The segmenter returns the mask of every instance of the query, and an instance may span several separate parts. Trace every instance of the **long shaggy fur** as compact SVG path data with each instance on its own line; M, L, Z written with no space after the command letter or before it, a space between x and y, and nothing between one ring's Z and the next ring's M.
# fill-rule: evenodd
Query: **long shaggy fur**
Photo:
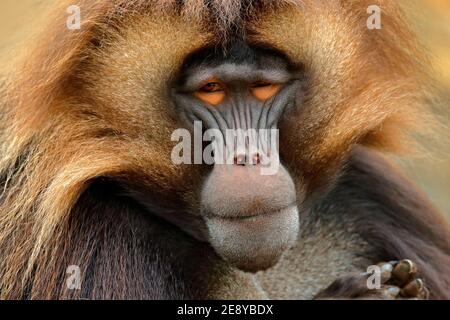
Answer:
M7 80L6 89L2 95L0 171L0 298L57 298L71 296L64 289L65 267L71 264L81 265L84 275L88 270L95 278L83 279L88 285L85 293L87 297L108 298L139 297L181 297L198 296L197 292L186 293L184 288L169 288L146 275L151 258L161 259L154 270L169 274L179 272L174 265L169 271L164 263L171 257L148 256L155 247L147 244L160 241L157 233L147 237L145 211L124 199L114 205L109 195L95 193L98 181L118 181L132 186L139 180L152 194L155 202L169 211L181 206L195 218L196 196L193 192L200 174L196 168L188 172L172 165L169 158L171 146L162 144L177 125L176 115L172 114L164 90L186 55L206 45L222 46L233 37L243 37L252 43L266 43L286 53L293 62L303 67L308 77L305 88L304 106L286 121L281 143L291 151L283 156L294 175L306 175L311 193L333 176L350 148L357 143L380 147L404 144L398 130L427 116L422 108L425 95L423 80L426 75L421 65L422 57L392 0L379 1L384 10L383 31L367 31L365 8L374 1L279 1L197 0L175 1L79 0L83 17L80 31L65 30L66 9L73 1L63 1L54 12L51 25L37 38L36 43ZM148 111L133 110L130 101L145 100L154 117L145 118ZM194 256L200 257L205 251L187 245ZM190 242L173 235L174 249L179 241ZM156 289L151 293L142 285L149 283ZM151 90L141 90L143 83L151 84ZM112 188L111 194L121 194L124 190ZM143 134L142 128L153 129ZM86 202L94 206L86 209Z

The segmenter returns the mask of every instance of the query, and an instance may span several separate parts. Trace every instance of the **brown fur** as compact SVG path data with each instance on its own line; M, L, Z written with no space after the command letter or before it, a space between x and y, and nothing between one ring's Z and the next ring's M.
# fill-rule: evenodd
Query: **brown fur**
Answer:
M283 155L286 161L295 161L294 168L306 168L306 175L313 179L312 184L321 184L320 178L331 175L347 153L349 147L355 143L380 147L386 150L402 151L411 146L412 141L408 137L408 131L426 130L431 119L423 108L429 88L427 72L423 65L427 60L407 28L397 4L391 1L304 1L301 10L295 11L287 9L285 14L265 15L255 22L255 40L270 43L284 52L294 61L301 63L308 76L306 94L303 105L285 124L285 129L281 134L289 148L289 154ZM374 31L366 28L366 7L377 3L383 10L382 30ZM324 30L318 37L317 30ZM426 124L418 127L417 123ZM319 39L311 41L315 36Z
M383 31L367 31L365 8L374 1L253 1L244 6L240 0L212 1L209 7L201 1L142 1L83 1L79 3L83 14L81 31L65 30L67 0L55 10L51 25L45 31L8 80L2 113L0 173L3 192L0 199L0 288L1 298L60 298L69 297L108 298L185 298L214 296L231 297L261 297L265 296L250 275L243 276L223 263L208 246L198 244L128 200L130 190L146 191L161 216L183 211L185 221L198 220L198 196L203 170L200 166L176 167L170 161L170 133L181 125L168 102L166 89L188 54L207 45L221 45L234 36L244 36L248 42L266 43L286 53L293 62L304 67L306 76L304 105L282 125L281 155L296 178L305 177L311 195L339 174L340 165L345 161L352 146L358 143L380 147L406 143L397 130L426 117L422 109L426 89L423 85L425 74L419 63L423 60L393 1L380 1L384 11ZM64 287L65 268L70 264L80 265L85 276L83 292L67 292ZM191 259L204 267L193 270L179 259ZM98 181L113 181L112 189L98 188ZM205 273L211 274L211 280L199 278ZM157 278L164 273L171 279Z
M343 173L338 180L333 190L308 206L301 218L302 234L297 243L274 268L258 274L258 278L269 296L287 299L312 298L328 285L331 286L319 296L323 298L341 298L364 297L365 292L374 298L374 293L369 293L365 281L355 281L368 266L384 261L400 260L407 257L415 262L426 285L430 290L432 299L450 299L449 267L450 257L450 231L445 220L418 190L380 155L364 147L357 147L353 150Z

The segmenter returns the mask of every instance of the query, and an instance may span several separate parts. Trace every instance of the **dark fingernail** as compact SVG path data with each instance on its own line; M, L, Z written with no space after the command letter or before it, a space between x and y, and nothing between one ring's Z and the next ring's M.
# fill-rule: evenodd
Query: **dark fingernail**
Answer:
M423 287L423 282L419 279L415 279L406 285L400 292L401 296L406 297L415 297L419 296L419 294Z
M401 261L393 268L392 275L400 284L404 284L410 280L411 276L415 274L416 272L416 268L414 264L413 264L411 260L406 259Z

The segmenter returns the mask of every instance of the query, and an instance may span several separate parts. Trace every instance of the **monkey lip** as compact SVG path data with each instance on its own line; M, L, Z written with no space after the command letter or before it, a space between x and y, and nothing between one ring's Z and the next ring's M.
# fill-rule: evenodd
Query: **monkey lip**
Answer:
M284 211L297 208L297 204L298 203L294 202L286 206L281 207L268 210L267 209L263 210L255 210L244 214L224 215L220 215L212 213L208 214L207 217L208 219L231 220L238 220L236 221L242 220L246 220L259 217L268 216L273 216L281 213Z
M219 255L234 266L244 271L253 272L267 269L273 266L280 258L284 251L291 247L297 238L299 225L298 209L296 205L290 205L280 209L262 213L236 217L222 216L218 216L208 217L205 219L209 234L210 242Z

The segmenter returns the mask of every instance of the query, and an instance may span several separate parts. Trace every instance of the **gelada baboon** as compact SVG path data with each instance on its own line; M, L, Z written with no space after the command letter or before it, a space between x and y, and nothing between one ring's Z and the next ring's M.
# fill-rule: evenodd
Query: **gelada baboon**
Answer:
M67 29L66 18L71 1L61 1L48 21L50 26L37 37L35 46L28 42L25 56L5 78L2 97L0 184L0 290L2 299L121 298L155 299L252 298L446 298L450 297L450 239L446 223L420 192L379 154L405 147L414 131L426 127L427 73L423 56L409 30L395 1L375 1L382 9L382 29L367 28L367 9L375 0L341 1L204 1L78 0L81 16L81 28ZM202 125L202 130L273 129L280 134L278 148L268 148L267 154L235 155L231 164L176 164L173 160L173 132L180 128L195 133L196 121ZM381 287L369 287L367 267L381 263ZM262 175L263 157L274 156L281 161L275 174ZM78 270L79 284L70 287L68 270Z

